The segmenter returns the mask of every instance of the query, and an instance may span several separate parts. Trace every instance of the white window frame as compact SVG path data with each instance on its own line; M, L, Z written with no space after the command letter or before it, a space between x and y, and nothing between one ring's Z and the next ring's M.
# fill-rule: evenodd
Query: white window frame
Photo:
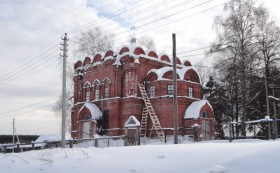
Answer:
M100 97L99 92L99 88L96 88L95 91L95 100L99 100L99 95Z
M174 86L169 84L168 86L167 84L167 95L173 95L174 91Z
M155 95L155 86L150 86L150 92L149 90L150 97L154 97Z
M86 93L86 102L90 102L90 91L87 90Z
M188 94L190 98L193 98L194 94L193 89L193 87L189 87L188 91L189 89L189 94Z
M105 87L104 92L104 98L109 98L109 87Z

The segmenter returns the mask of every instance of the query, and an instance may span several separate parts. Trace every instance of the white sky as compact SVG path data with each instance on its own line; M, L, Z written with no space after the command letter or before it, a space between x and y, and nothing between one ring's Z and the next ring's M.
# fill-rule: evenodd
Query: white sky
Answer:
M216 37L212 27L214 16L223 14L222 5L227 0L157 0L153 1L147 0L112 0L108 1L100 0L45 0L17 0L13 1L5 0L0 0L0 60L1 64L0 73L0 134L12 134L12 119L16 118L16 126L18 134L37 134L60 133L60 120L51 110L51 106L59 96L61 91L61 64L59 58L61 37L66 31L70 37L69 48L69 58L68 60L71 64L78 59L71 54L73 47L73 39L80 31L90 29L99 26L108 32L114 32L116 36L117 47L123 45L130 35L130 27L136 26L136 36L147 35L153 38L156 44L158 52L162 52L171 53L172 44L172 33L176 33L178 56L184 58L188 55L202 54L203 50L179 54L181 52L191 50L208 46L210 42ZM280 5L280 1L272 0L263 0L264 5L270 10L272 16L276 16L277 21L280 17L280 13L278 8ZM194 64L203 58L203 55L187 57L190 61Z

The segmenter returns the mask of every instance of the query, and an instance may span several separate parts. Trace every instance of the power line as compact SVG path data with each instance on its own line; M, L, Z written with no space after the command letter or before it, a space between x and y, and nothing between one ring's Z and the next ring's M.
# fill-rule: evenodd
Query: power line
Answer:
M49 54L40 58L41 59L32 59L29 61L21 65L18 65L18 68L17 66L11 69L12 70L2 75L6 77L2 79L2 82L6 80L9 80L11 75L12 77L14 74L18 74L18 71L21 71L26 69L26 68L22 69L21 68L26 65L30 65L27 68L28 68L34 65L35 64L36 64L36 61L40 61L49 56L55 52L59 50L55 50L53 51ZM41 54L42 55L49 52L49 50ZM34 63L32 64L31 64L33 60Z
M69 34L76 33L76 32L80 32L82 30L74 31L77 30L79 28L89 27L93 25L96 25L105 21L100 19L99 20L91 22L90 22L87 24L82 25L78 27L77 28L72 30L72 33L71 31L67 33ZM134 10L134 8L131 8L127 10L124 10L116 14L115 14L113 18L110 19L112 19L117 18L115 17L121 14L123 14L129 11ZM145 5L146 4L151 2L149 1L146 2L142 4L138 5L138 7ZM135 2L133 6L134 6L138 3L143 1L140 0L136 2L136 4ZM112 22L114 21L112 21L108 24L107 25L114 23ZM95 24L92 24L93 23Z
M30 55L19 58L16 63L18 64L10 63L10 65L9 64L5 64L5 67L9 67L9 68L6 69L12 69L9 66L13 66L13 68L19 68L23 65L24 65L37 58L40 56L44 55L46 53L51 50L56 46L57 48L57 45L53 45L51 44L52 46L42 50L43 51L40 51L36 53L31 53ZM7 75L11 73L10 71L2 70L0 68L0 73L5 73L1 75ZM25 64L20 64L21 62L25 62L24 63ZM34 54L38 54L36 55L34 57ZM26 62L23 61L27 60L27 62ZM53 41L52 42L53 44Z
M19 79L19 75L21 77L26 76L29 69L33 70L30 68L33 67L35 64L36 66L35 68L37 68L51 61L49 59L45 59L44 61L42 60L35 63L31 64L23 69L22 69L18 72L14 74L10 75L5 78L3 79L5 80L0 81L0 83L2 83L2 85L0 87L0 88L4 88L8 86L8 84L9 84L15 81L15 79ZM56 50L52 52L46 56L44 57L48 57L50 56L59 50ZM34 70L34 68L32 69ZM36 74L35 72L34 74Z
M138 28L149 25L150 24L151 24L164 19L167 18L171 17L180 13L182 13L197 7L201 5L203 5L210 2L210 1L214 1L212 0L208 0L208 1L201 3L187 9L182 10L178 12L172 14L161 18L159 19L155 19L154 21L144 24L141 25L136 28ZM157 15L159 15L159 13L154 13L150 15L139 19L133 22L141 21L145 21L145 19L150 19L156 16ZM193 1L194 0L192 0L178 4L175 5L168 8L164 10L161 11L166 12L170 10L175 7L178 7L180 5L189 3ZM114 31L114 32L119 29L124 29L120 27L115 27L115 28L108 30L107 31L107 32L111 32ZM123 32L116 33L114 33L118 36L122 35L128 32L126 31L121 31ZM161 5L160 2L156 7ZM138 12L135 16L138 16ZM146 10L145 12L147 12ZM75 35L74 36L75 38Z
M53 106L53 104L48 104L50 105L46 105L39 107L36 109L31 110L23 112L10 115L4 116L5 117L0 117L0 119L5 119L6 118L13 117L24 114L30 112L31 112L44 108L51 106Z
M56 99L60 98L58 97L54 98L53 98L39 102L29 105L25 106L24 107L15 109L7 112L1 113L0 112L0 116L3 115L10 113L15 112L19 110L25 109L36 105L50 101Z
M195 13L191 15L180 18L176 20L170 21L172 22L167 23L151 28L150 28L146 30L144 30L140 32L138 32L138 34L152 30L163 26L169 25L169 24L177 22L181 20L189 18L202 13L212 10L225 4L224 2L223 4L222 4L208 8L199 12ZM127 35L126 37L122 37L121 39L128 38ZM118 40L120 40L119 38Z

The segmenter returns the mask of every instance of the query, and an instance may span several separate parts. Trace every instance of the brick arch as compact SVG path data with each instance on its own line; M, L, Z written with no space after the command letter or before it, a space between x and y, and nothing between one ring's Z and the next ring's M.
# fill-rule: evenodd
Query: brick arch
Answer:
M145 52L142 48L138 47L136 48L135 48L133 52L134 52L135 55L140 55L141 54L145 55Z
M83 88L90 88L91 86L90 82L88 81L86 81L83 86Z
M86 57L83 62L83 66L84 66L91 63L91 59L88 57Z
M163 76L163 78L168 79L173 79L173 71L171 70L166 72L165 72ZM177 73L177 79L180 79L179 75Z
M83 109L80 113L78 119L79 120L83 120L81 121L85 120L85 117L88 116L90 117L86 119L88 120L91 119L92 119L91 113L90 112L87 108L83 108Z
M146 78L147 81L154 81L158 79L158 77L156 73L152 72L148 74Z
M158 59L158 55L153 51L150 51L148 54L148 56L153 57Z
M185 61L184 64L186 66L192 66L192 65L189 61Z
M75 70L83 65L84 64L80 61L77 61L74 66L74 68Z
M207 118L214 118L214 113L212 109L213 108L208 105L210 104L206 104L203 106L202 107L200 110L200 114L199 115L202 119L203 117L202 118L203 112L206 112L208 116Z
M129 52L129 49L127 47L123 47L120 51L119 53L120 55L126 52Z
M115 53L111 50L109 50L105 53L104 58L105 58L109 56L113 56L114 54Z
M103 79L103 83L111 83L111 82L110 78L106 77Z
M191 69L187 71L184 76L184 80L190 81L198 83L200 83L200 79L198 75L195 70Z
M182 64L181 61L177 56L176 59L176 64Z
M160 60L161 58L161 61L171 62L168 56L166 55L162 55L164 56L161 56Z
M97 79L96 78L92 84L92 86L95 85L101 85L101 84L100 80Z
M95 63L101 61L102 61L102 55L100 54L96 54L93 59L93 63Z

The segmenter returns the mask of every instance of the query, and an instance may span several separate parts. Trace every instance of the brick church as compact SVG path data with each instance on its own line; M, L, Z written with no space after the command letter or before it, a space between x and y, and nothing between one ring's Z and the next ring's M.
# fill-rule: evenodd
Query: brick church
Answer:
M145 50L137 45L136 40L132 39L131 43L127 46L122 47L119 51L109 50L103 53L97 53L93 58L87 57L82 61L77 61L74 66L75 74L73 78L74 82L74 105L72 109L71 120L71 134L73 138L88 138L101 131L107 135L120 135L124 134L123 128L125 123L131 115L144 124L143 118L145 113L151 115L153 111L160 128L171 130L166 132L172 136L173 120L173 74L172 59L164 54L158 54L154 51L150 50ZM178 106L178 119L179 135L192 135L192 132L184 129L190 129L196 122L199 126L198 130L200 139L209 140L215 137L214 118L212 107L207 101L202 99L202 87L199 76L189 61L182 62L177 57L177 84ZM152 116L148 117L145 126L141 125L142 131L147 137L155 126ZM146 100L141 92L139 84L142 86L143 92L147 93Z

